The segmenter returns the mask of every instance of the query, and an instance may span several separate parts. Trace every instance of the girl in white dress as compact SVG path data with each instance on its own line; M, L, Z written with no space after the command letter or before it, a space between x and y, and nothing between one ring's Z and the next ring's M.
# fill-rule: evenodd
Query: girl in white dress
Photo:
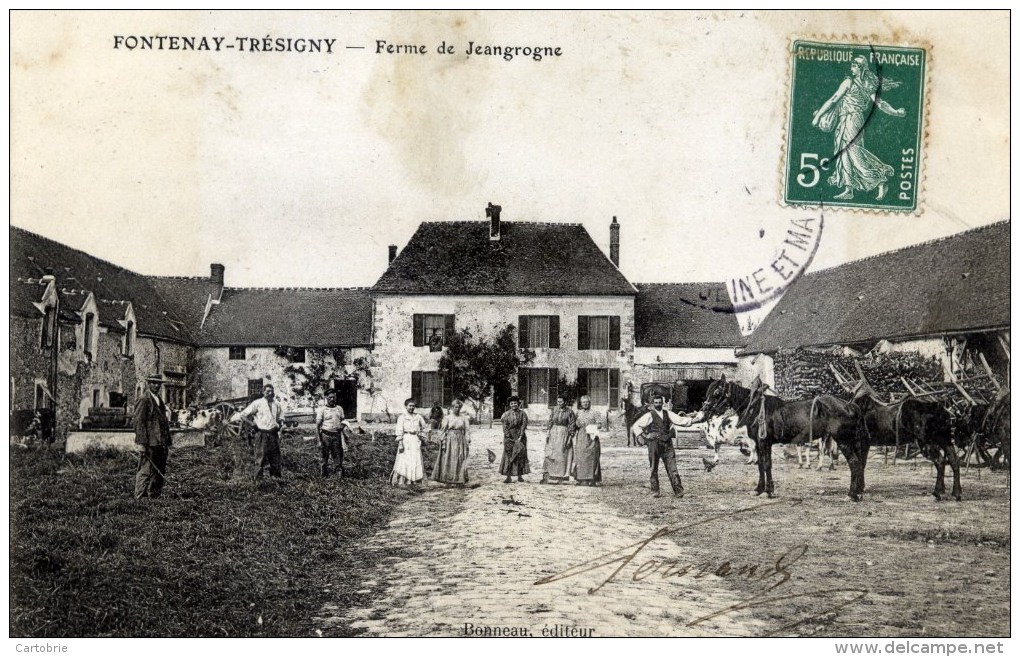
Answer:
M407 399L405 403L405 413L398 417L395 428L398 451L391 476L391 486L406 486L424 481L424 472L421 445L422 438L428 430L428 426L424 418L415 412L416 405L413 399Z

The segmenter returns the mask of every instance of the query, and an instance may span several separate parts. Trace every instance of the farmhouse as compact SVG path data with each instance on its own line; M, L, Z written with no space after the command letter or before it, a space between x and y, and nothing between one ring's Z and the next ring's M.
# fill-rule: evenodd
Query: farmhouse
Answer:
M986 364L1004 383L1009 381L1010 337L1010 223L1006 221L812 273L796 282L752 335L746 347L740 353L740 375L746 382L758 375L781 394L788 394L796 385L784 374L798 369L792 359L803 358L805 353L828 351L915 354L937 361L946 380L959 374L984 370Z
M451 403L451 392L437 369L446 334L464 327L483 336L509 323L516 327L519 347L536 353L532 362L519 370L517 378L494 391L493 411L496 418L505 410L507 397L516 392L535 419L546 417L556 398L560 377L587 390L595 407L605 410L620 408L622 388L630 374L634 344L634 300L638 290L617 269L617 260L606 257L581 224L500 221L498 206L493 208L489 221L423 222L400 254L394 257L372 290L375 303L374 334L375 381L391 409L399 409L404 399L412 396L423 406Z

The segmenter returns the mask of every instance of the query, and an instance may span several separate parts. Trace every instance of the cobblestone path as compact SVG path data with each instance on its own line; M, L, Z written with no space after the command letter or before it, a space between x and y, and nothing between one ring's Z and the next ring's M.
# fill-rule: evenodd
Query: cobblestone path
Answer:
M562 632L564 627L593 632L597 636L746 636L760 634L763 628L745 612L730 613L691 627L686 623L741 601L714 575L662 578L659 572L637 582L631 576L648 560L674 559L681 565L693 561L668 537L651 543L612 581L591 595L587 591L605 581L620 563L538 586L537 581L650 537L660 528L624 517L599 500L601 490L570 485L539 485L545 437L537 431L528 436L532 473L523 484L504 485L497 471L502 432L496 427L474 433L469 472L477 487L465 489L430 488L399 506L388 526L371 538L363 549L387 553L373 572L360 573L361 590L372 603L364 608L345 609L327 603L312 625L324 633L343 621L371 636L464 636L466 623L481 633L484 627L524 628L534 636L543 636L543 628ZM623 448L604 449L603 462L609 486L624 486L628 494L648 496L650 504L684 504L668 495L653 501L647 488L647 459L643 451ZM497 464L488 464L486 448L497 453ZM666 492L670 485L662 474Z

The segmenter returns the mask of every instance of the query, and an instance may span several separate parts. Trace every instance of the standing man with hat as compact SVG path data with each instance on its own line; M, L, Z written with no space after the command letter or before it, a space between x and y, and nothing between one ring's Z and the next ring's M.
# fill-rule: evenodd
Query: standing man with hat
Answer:
M136 402L134 416L135 443L143 447L135 479L134 496L137 500L146 497L156 498L160 495L165 482L169 448L172 442L166 405L159 396L162 378L157 375L147 377L147 389Z
M675 496L679 498L684 496L684 489L677 469L675 451L672 434L675 426L688 426L694 422L693 418L680 416L664 408L664 396L656 395L653 399L653 408L634 423L633 435L638 444L647 444L651 470L650 487L654 497L660 497L658 470L660 460L663 462Z
M254 441L254 447L255 469L252 475L253 480L258 480L262 478L264 469L268 464L271 477L282 477L280 442L280 432L283 427L284 414L281 404L275 401L275 391L273 385L265 385L263 389L263 397L254 401L238 414L243 418L253 419L256 429Z
M346 427L344 409L336 404L336 392L328 389L325 393L325 406L317 409L315 418L317 434L321 448L321 477L327 477L329 473L329 460L331 455L334 460L334 466L339 478L343 478L343 466L344 452L346 448L343 432Z

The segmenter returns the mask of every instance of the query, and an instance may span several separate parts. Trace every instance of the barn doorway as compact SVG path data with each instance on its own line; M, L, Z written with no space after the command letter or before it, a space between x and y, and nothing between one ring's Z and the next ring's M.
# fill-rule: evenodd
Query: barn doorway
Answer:
M704 380L688 380L684 382L686 389L686 407L683 411L688 412L700 410L704 404L707 392L712 380L706 379Z
M333 389L336 393L337 397L337 403L344 411L345 419L356 419L358 411L357 406L357 380L351 379L344 379L342 380L333 380Z

